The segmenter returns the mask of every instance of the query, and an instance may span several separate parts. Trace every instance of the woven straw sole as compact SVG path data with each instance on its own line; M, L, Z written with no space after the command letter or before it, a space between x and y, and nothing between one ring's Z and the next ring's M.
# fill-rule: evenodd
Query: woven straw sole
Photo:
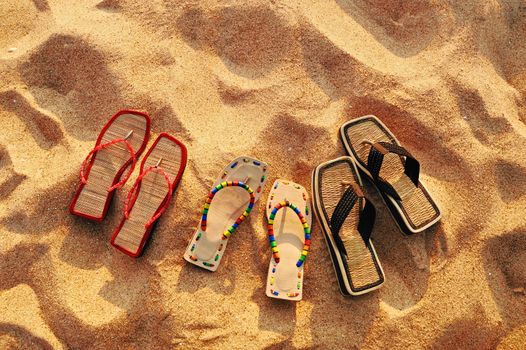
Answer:
M87 182L81 189L76 196L71 206L70 211L74 214L96 219L103 219L109 201L113 193L108 193L108 189L114 184L119 181L120 176L127 166L131 157L129 151L124 143L117 143L97 152L93 157L92 164L87 177ZM145 116L138 114L125 113L117 116L103 133L100 144L108 142L115 139L124 138L130 131L134 131L127 140L136 154L144 145L149 133L149 121Z
M148 173L142 180L139 188L137 189L138 195L130 210L128 219L122 221L122 225L117 230L112 239L112 245L117 247L133 256L138 256L141 252L146 240L148 232L145 227L146 222L150 219L165 202L168 190L168 185L166 180L162 173L154 170ZM171 139L169 136L161 134L152 146L142 162L141 170L145 170L154 165L161 159L159 166L168 174L170 182L175 184L185 167L186 157L186 153L182 146Z
M341 228L340 235L347 251L346 257L338 248L331 233L329 224L333 211L347 187L353 182L362 185L356 166L350 157L341 157L319 165L313 172L313 203L314 211L321 225L327 245L329 249L342 294L355 296L367 293L379 288L385 282L385 276L372 242L366 245L357 229L359 217L359 208L363 205L362 200L354 207Z
M441 214L437 205L431 197L425 186L420 182L417 188L404 172L404 163L399 155L390 153L385 156L380 176L390 182L400 195L403 200L397 201L390 196L379 191L394 218L403 232L407 234L419 233L428 228L440 220ZM366 166L370 145L362 143L363 141L378 142L382 141L400 144L396 138L382 122L374 116L366 116L346 122L340 129L340 135L346 152L356 163L359 169L371 180L371 176Z

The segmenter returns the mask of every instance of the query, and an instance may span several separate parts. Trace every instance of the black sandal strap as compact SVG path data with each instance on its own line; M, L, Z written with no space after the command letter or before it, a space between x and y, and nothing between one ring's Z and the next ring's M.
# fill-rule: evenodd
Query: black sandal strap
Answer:
M384 142L377 142L371 145L370 151L368 156L367 167L371 175L377 186L381 191L386 193L398 200L401 200L401 197L390 183L380 177L380 172L383 164L384 156L389 153L394 153L399 155L405 157L404 166L404 172L417 187L419 183L420 163L403 147L394 143Z
M364 209L360 212L360 216L358 225L358 229L365 243L368 244L371 237L372 232L376 217L376 211L374 206L365 196L364 199L365 202Z
M371 235L376 215L374 206L364 195L360 187L355 183L351 183L342 196L335 209L331 217L330 224L331 231L338 249L346 255L348 254L339 233L343 224L354 206L360 199L364 199L365 203L364 209L360 210L359 217L358 230L365 244L368 245Z

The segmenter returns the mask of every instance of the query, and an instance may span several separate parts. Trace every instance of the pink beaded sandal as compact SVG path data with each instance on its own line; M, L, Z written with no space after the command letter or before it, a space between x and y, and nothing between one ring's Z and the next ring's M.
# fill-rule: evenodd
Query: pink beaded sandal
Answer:
M266 289L266 295L272 298L296 301L302 300L303 290L303 280L305 260L310 248L310 227L312 220L309 199L306 189L298 184L284 180L276 180L272 187L266 208L268 225L268 238L273 254L269 265Z
M215 181L204 206L200 222L184 254L184 259L195 265L210 271L215 271L220 263L228 242L229 237L251 212L262 191L267 179L267 165L259 160L248 157L239 157L231 162L224 170L219 178Z
M114 115L103 128L98 137L95 146L90 152L82 164L80 172L81 181L74 196L69 208L70 213L92 220L100 222L105 218L112 198L116 189L122 186L128 179L133 171L137 159L144 149L148 141L150 133L150 118L147 114L130 110L121 110ZM122 175L129 166L128 172L123 178Z
M187 158L186 146L169 134L161 133L155 141L145 156L141 164L141 171L139 176L129 192L125 203L124 216L120 224L116 229L111 239L111 245L128 255L137 258L142 252L146 242L157 221L167 208L185 169Z

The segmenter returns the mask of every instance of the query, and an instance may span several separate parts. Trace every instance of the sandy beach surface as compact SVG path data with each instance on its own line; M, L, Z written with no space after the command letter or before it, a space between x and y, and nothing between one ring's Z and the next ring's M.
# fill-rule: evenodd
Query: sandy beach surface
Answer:
M211 349L526 349L526 2L519 0L419 1L345 0L198 1L138 0L3 0L0 7L0 349ZM199 210L214 179L230 160L245 153L270 163L269 182L285 177L310 188L310 173L317 164L344 154L337 131L346 120L372 113L382 119L422 164L422 178L443 211L442 223L417 236L403 237L372 185L365 185L379 212L373 239L387 279L382 289L359 298L342 297L318 223L313 226L312 250L306 264L303 301L296 303L268 299L264 291L269 258L263 214L266 192L252 214L233 236L218 271L213 273L190 266L182 257L199 219ZM79 181L78 169L108 118L123 107L145 111L152 116L152 139L165 130L186 144L190 160L175 199L159 223L143 256L134 260L111 247L108 240L122 215L124 198L133 181L118 190L106 221L98 224L70 215L67 208Z

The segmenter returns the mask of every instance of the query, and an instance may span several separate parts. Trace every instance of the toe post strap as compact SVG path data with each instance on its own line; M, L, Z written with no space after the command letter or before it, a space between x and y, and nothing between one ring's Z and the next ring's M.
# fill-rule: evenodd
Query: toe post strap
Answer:
M347 254L347 252L342 239L339 233L345 221L356 204L357 203L361 206L359 215L358 230L365 244L368 246L376 216L376 212L374 206L365 196L359 185L353 182L347 188L337 204L331 217L330 224L331 232L340 251ZM363 207L362 206L362 201L364 202Z
M131 158L131 166L127 174L118 182L113 185L107 189L108 193L120 187L129 179L132 174L137 162L136 156L134 151L131 145L127 140L131 135L134 131L130 131L124 138L120 138L112 140L108 142L100 144L96 146L89 152L87 156L82 163L80 171L80 175L81 181L84 185L87 183L87 176L89 175L89 171L88 167L91 161L96 154L98 152L111 146L119 143L123 143L130 154Z
M278 264L280 260L279 251L274 234L274 220L279 210L283 208L291 208L299 218L302 224L304 232L304 246L301 254L296 264L297 267L301 267L305 261L307 256L310 249L311 239L311 230L308 223L306 219L302 213L297 206L293 204L288 201L283 201L276 204L272 210L269 216L268 221L268 236L269 242L273 255L274 261Z
M404 164L404 172L411 180L417 188L419 184L420 165L418 161L412 156L410 152L400 145L388 142L377 142L373 143L369 141L365 141L362 143L371 145L367 161L367 167L372 177L379 189L397 200L401 200L401 196L390 183L381 177L380 174L382 168L385 155L389 153L397 154L402 157L405 157Z
M137 191L144 177L151 172L156 171L162 174L165 179L167 184L168 190L166 197L161 207L156 210L155 214L145 223L145 228L149 228L166 210L170 203L172 197L173 189L174 184L170 180L169 174L161 167L159 165L160 161L155 165L150 167L141 173L130 190L126 199L124 209L124 214L126 219L129 219L131 207L139 195Z

